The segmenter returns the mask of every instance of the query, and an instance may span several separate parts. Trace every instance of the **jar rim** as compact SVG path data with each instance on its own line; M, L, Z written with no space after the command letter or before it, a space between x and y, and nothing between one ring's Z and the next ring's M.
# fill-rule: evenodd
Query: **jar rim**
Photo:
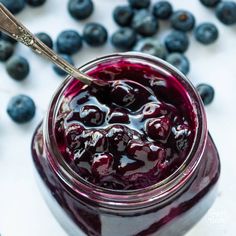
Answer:
M136 207L162 200L166 197L175 192L185 184L197 167L203 153L207 138L207 133L206 116L201 98L188 78L170 64L156 57L141 53L135 52L127 52L121 53L110 54L93 60L85 64L79 68L83 73L103 62L114 60L125 59L129 60L135 59L140 61L140 63L149 63L149 65L156 66L159 70L174 76L183 85L186 90L193 108L196 117L195 121L197 125L196 132L192 146L185 160L179 168L172 174L158 183L149 186L145 188L133 190L120 190L106 189L95 185L85 180L70 168L57 148L54 132L53 118L57 114L57 110L60 104L60 100L67 86L73 78L68 76L55 93L50 103L46 118L44 123L45 139L45 144L50 155L49 161L53 169L57 174L61 180L75 192L80 195L88 199L92 199L100 205L113 208L128 207L136 208Z

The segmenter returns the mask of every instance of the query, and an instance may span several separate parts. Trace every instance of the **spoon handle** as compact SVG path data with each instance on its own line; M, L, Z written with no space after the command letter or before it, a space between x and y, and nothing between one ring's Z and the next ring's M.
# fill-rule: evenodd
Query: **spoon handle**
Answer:
M79 70L59 56L52 50L36 37L22 24L3 6L4 5L0 3L0 31L2 31L11 37L27 46L37 53L47 58L66 72L70 75L86 84L90 85L92 81L92 79L88 76L80 72Z

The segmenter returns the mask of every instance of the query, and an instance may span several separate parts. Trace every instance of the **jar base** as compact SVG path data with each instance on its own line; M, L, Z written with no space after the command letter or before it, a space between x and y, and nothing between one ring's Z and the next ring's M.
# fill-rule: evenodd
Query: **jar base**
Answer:
M133 235L140 236L154 235L163 236L180 236L184 234L190 229L199 221L212 205L217 194L217 182L219 177L220 169L220 163L218 153L210 135L208 137L206 148L199 167L198 174L194 177L192 181L181 194L174 195L171 202L163 206L160 210L154 209L143 214L139 215L131 214L121 217L118 211L117 215L103 214L100 215L98 209L89 209L88 206L81 206L81 202L76 199L54 175L52 170L45 156L42 129L42 125L40 125L35 133L32 144L32 154L37 173L37 179L42 193L50 209L61 225L69 235L74 236L82 235L125 236Z

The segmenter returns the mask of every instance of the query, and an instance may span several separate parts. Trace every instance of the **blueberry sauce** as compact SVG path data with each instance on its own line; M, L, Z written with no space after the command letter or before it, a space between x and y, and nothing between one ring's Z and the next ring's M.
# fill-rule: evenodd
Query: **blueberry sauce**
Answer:
M143 188L153 185L163 180L175 172L185 160L192 146L196 128L194 111L188 96L183 86L172 76L167 76L148 66L141 64L135 64L125 60L121 60L113 64L106 63L87 73L92 77L108 81L109 86L100 87L83 85L78 80L73 80L65 91L63 99L57 114L55 126L55 135L60 152L66 161L77 174L86 180L98 186L110 189L121 190L131 190Z

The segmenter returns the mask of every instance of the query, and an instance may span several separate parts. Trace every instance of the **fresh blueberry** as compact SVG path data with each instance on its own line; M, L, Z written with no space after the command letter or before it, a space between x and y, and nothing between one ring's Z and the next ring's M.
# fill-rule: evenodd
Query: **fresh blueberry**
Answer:
M194 28L195 22L195 18L192 13L188 12L190 11L183 10L179 10L175 12L174 12L171 18L171 23L172 27L178 30L185 32L190 31Z
M100 24L96 23L89 23L85 25L83 32L83 38L86 42L88 44L91 46L101 46L105 44L107 40L108 36L108 34L106 28Z
M198 26L197 27L195 31L195 36L196 40L203 44L207 45L212 43L216 41L219 35L218 29L217 28L214 24L210 23L203 23Z
M7 108L7 112L11 119L17 123L25 123L29 121L34 117L36 108L35 105L34 101L29 97L25 95L18 95L13 97L12 97L9 102Z
M113 18L116 23L121 26L128 26L130 25L134 14L134 10L129 6L117 6L114 10L113 14Z
M128 28L120 28L122 29L118 29L115 33L114 32L111 38L111 42L115 48L122 50L128 50L132 49L135 44L137 40L137 36L136 32L132 29Z
M167 52L165 47L158 39L150 38L143 38L138 41L134 48L135 51L137 51L149 54L160 58L165 59Z
M232 1L224 1L220 3L219 3L216 8L216 15L219 20L224 24L227 25L231 25L236 23L236 3Z
M92 1L90 0L70 0L68 3L68 10L71 16L76 19L78 20L82 20L88 18L92 13L94 9L94 5Z
M189 45L189 40L187 34L183 32L179 31L174 31L172 32L166 36L165 41L166 48L167 48L169 52L184 52L188 49Z
M28 75L30 71L30 67L28 62L24 57L18 56L12 56L6 63L6 69L9 75L14 79L20 81L25 79Z
M11 57L14 51L14 45L11 44L11 43L1 40L0 41L0 61L5 61Z
M20 12L24 9L25 5L25 0L0 0L0 4L1 2L11 13L16 14Z
M150 6L151 1L149 0L128 0L129 3L131 7L136 9L147 8Z
M208 105L213 102L214 96L215 94L214 89L213 87L207 84L200 84L197 86L197 90L204 104L204 105Z
M53 68L56 73L61 76L66 76L67 74L66 72L57 66L55 65L53 65ZM72 59L69 55L64 54L60 54L60 56L70 64L74 65L74 63Z
M200 0L200 1L204 6L209 7L214 7L222 0Z
M11 44L15 44L18 42L16 40L4 33L1 33L0 38L1 39L5 41L10 42Z
M178 69L184 74L187 75L190 69L190 65L189 61L186 56L183 55L179 53L172 53L167 56L166 61L168 62Z
M47 1L45 0L26 0L27 4L33 7L36 7L41 6Z
M38 38L46 45L50 48L52 49L53 47L53 41L51 37L46 33L42 32L35 34L37 38Z
M173 9L171 4L167 1L158 1L160 2L156 2L153 7L153 15L159 19L165 20L169 19L173 12Z
M150 36L154 35L157 31L159 26L157 19L147 10L143 9L136 12L133 18L132 23L132 28L136 30L137 32L143 36Z
M71 55L76 53L81 49L82 45L82 38L79 34L79 33L73 30L67 30L62 32L61 32L58 37L56 42L57 46L57 49L59 53Z

